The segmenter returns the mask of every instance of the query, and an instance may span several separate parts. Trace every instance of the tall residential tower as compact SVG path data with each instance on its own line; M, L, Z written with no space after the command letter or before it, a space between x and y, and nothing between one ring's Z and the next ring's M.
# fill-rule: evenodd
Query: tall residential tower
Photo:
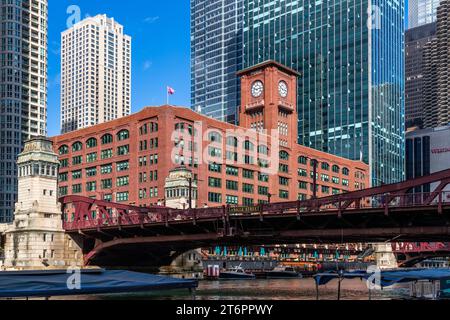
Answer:
M406 76L405 81L405 100L406 122L407 128L418 127L422 127L425 114L423 111L426 103L425 95L424 93L426 89L425 74L426 68L425 49L436 36L436 22L424 25L412 29L408 29L405 34L406 49L405 52L405 72Z
M332 0L327 1L287 0L245 0L244 39L244 68L271 59L275 60L301 73L298 84L299 142L303 145L354 160L361 160L371 165L372 185L393 183L404 180L405 144L404 77L404 1Z
M439 6L440 0L408 0L408 28L415 28L427 24L432 23L436 21L436 15L437 7Z
M242 69L242 46L243 0L191 0L191 107L195 110L219 120L236 124L240 99L239 80L236 73Z
M131 111L131 38L124 34L123 26L117 23L113 18L109 18L105 15L100 15L87 18L62 33L61 90L61 131L64 133L87 127L129 115Z
M17 192L18 184L16 163L18 154L22 151L24 141L35 136L46 135L47 105L47 45L48 17L47 0L24 0L20 1L0 0L0 156L0 223L12 221L15 203L17 199Z
M425 72L424 109L424 128L434 128L450 124L450 82L449 78L450 70L449 64L450 54L450 0L442 0L437 10L436 31L436 37L425 47L424 58Z

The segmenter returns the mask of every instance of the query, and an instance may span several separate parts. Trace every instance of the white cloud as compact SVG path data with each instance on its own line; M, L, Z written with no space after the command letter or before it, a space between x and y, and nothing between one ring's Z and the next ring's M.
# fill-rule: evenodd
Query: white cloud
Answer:
M154 16L152 17L148 17L144 19L144 22L150 24L155 23L158 19L159 21L159 16Z

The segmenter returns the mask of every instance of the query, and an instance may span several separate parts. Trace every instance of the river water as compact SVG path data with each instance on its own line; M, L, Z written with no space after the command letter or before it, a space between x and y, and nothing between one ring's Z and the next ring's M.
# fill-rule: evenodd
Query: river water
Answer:
M313 279L264 280L215 281L201 281L196 292L196 300L316 300L316 294L315 284ZM181 291L159 292L134 294L104 295L84 297L71 297L66 299L109 300L175 300L192 299L192 295L186 290ZM342 300L369 300L369 295L366 283L357 279L345 280L342 283L341 296ZM397 288L372 293L372 300L389 300L395 298L407 298L409 287ZM338 291L337 279L324 286L319 288L320 300L337 300Z

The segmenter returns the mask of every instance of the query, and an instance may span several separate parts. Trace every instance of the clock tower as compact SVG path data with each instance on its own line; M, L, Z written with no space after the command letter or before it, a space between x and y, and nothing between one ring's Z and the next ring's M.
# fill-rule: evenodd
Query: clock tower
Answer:
M274 61L268 61L239 72L238 74L241 78L241 104L239 118L240 126L253 129L257 131L267 130L268 135L273 130L278 130L280 138L280 148L293 149L293 144L297 144L298 138L297 90L297 80L299 73Z

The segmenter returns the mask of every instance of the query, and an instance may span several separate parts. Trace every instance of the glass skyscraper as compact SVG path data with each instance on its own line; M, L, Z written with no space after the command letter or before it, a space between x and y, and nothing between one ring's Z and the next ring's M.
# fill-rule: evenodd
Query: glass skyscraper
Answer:
M22 150L23 142L33 136L46 136L47 104L47 29L48 7L47 0L0 0L0 223L12 221L17 194L18 185L16 160L18 155Z
M393 183L404 179L405 122L404 99L404 2L399 0L390 1L386 0L245 0L244 37L244 68L271 59L275 60L302 73L298 85L299 141L303 145L354 160L362 160L371 165L373 185Z
M436 12L440 2L440 0L409 0L408 5L408 27L409 29L421 26L427 24L432 23L436 21Z
M242 54L243 0L191 0L191 108L213 118L236 124L238 107L240 103L240 84L236 73L242 69Z

